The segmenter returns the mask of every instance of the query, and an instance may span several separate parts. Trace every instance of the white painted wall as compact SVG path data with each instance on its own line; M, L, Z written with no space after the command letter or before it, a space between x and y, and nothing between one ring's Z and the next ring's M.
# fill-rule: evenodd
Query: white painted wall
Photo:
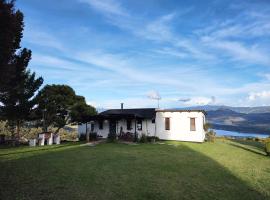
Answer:
M169 140L189 141L196 142L203 142L205 137L205 132L203 128L204 121L205 115L201 112L158 112L160 111L156 112L156 136L160 138L160 139ZM190 118L195 118L196 131L191 131L190 128ZM170 118L170 130L165 130L165 120L166 116Z
M169 140L189 141L196 142L203 142L205 138L205 132L203 128L203 125L205 121L205 116L203 112L186 112L180 111L182 112L176 111L171 112L169 111L156 111L156 117L155 122L157 123L152 123L152 119L142 120L142 131L137 130L138 136L145 134L149 136L156 136L160 138L160 139ZM88 133L89 131L90 133L91 123L94 123L94 132L103 137L103 138L107 138L109 131L109 120L104 120L103 123L103 128L101 131L99 128L98 122L89 122L87 126ZM130 132L135 133L135 120L132 120L131 130L127 130L127 124L125 119L121 119L123 120L118 121L116 129L118 135L122 126L124 132ZM196 131L190 131L190 118L195 118ZM85 134L85 124L83 124L78 126L78 134ZM170 118L170 130L165 130L165 120L166 116Z
M97 121L94 122L94 121L87 123L87 129L88 133L90 133L91 127L91 123L94 123L94 132L96 132L96 133L104 138L107 138L109 131L109 122L108 120L104 120L103 123L103 129L99 129L99 125ZM148 119L146 120L142 120L142 130L138 130L138 126L137 129L137 133L140 137L143 134L150 135L148 136L154 135L155 129L155 123L152 123L152 120ZM127 123L125 119L122 119L117 122L116 132L119 134L122 126L123 130L123 132L130 132L134 133L135 131L135 120L131 120L131 130L127 130ZM78 136L80 137L81 134L85 134L86 132L86 125L84 124L82 124L78 126Z

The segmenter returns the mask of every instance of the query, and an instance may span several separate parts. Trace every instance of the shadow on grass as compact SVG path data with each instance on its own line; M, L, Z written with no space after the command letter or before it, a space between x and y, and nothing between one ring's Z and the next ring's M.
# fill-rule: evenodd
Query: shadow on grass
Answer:
M75 146L75 143L64 143L66 144L56 145L41 146L33 147L26 146L18 147L12 147L2 148L2 150L14 151L15 152L4 153L0 153L0 157L4 156L20 154L31 153L35 152L44 151L55 150L68 147L71 146Z
M267 199L267 197L254 189L250 184L243 181L234 176L231 172L209 157L186 146L151 145L151 144L133 146L118 144L103 144L93 148L83 147L52 152L47 152L43 154L6 161L1 163L0 184L2 191L0 195L0 199L70 199L163 199L261 199Z
M267 155L264 150L263 144L262 144L258 142L253 141L237 140L230 140L230 145L235 147L240 148L247 151L260 155L264 155L265 156Z

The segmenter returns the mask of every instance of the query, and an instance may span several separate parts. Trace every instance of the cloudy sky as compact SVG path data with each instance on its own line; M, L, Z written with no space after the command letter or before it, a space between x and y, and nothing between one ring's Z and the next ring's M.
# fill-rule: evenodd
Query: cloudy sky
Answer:
M33 52L30 68L45 78L45 84L67 84L73 87L77 94L85 96L88 103L104 108L115 108L120 107L120 103L124 102L126 107L156 107L156 97L161 97L160 106L166 108L211 104L238 106L258 106L270 104L270 0L264 0L214 0L210 1L192 0L187 1L173 0L48 0L17 0L17 7L22 10L25 15L25 26L24 37L22 46L30 48Z

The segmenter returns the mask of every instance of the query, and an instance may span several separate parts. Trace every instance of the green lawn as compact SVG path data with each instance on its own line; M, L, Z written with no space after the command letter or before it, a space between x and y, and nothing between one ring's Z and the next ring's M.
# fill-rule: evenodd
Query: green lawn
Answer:
M201 144L178 142L165 142L161 144L141 144L137 145L115 144L100 144L94 147L77 144L67 144L56 146L31 148L27 147L0 149L0 199L66 199L170 199L270 199L270 157L265 156L261 146L254 142L230 141L219 141L215 143L205 143Z

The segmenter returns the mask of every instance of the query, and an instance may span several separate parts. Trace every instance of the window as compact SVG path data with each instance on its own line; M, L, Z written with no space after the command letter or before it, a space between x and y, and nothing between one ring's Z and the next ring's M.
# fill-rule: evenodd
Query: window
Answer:
M103 128L103 121L101 120L97 123L99 123L99 129L102 130Z
M166 116L165 121L165 130L170 130L170 118L167 118Z
M155 119L156 118L152 119L152 123L155 123Z
M142 120L138 119L140 120L137 120L137 130L140 130L141 132L142 128Z
M190 131L196 131L196 129L195 118L190 118Z
M90 129L92 133L94 130L94 123L91 123L91 129Z
M131 120L127 120L127 130L131 130Z

